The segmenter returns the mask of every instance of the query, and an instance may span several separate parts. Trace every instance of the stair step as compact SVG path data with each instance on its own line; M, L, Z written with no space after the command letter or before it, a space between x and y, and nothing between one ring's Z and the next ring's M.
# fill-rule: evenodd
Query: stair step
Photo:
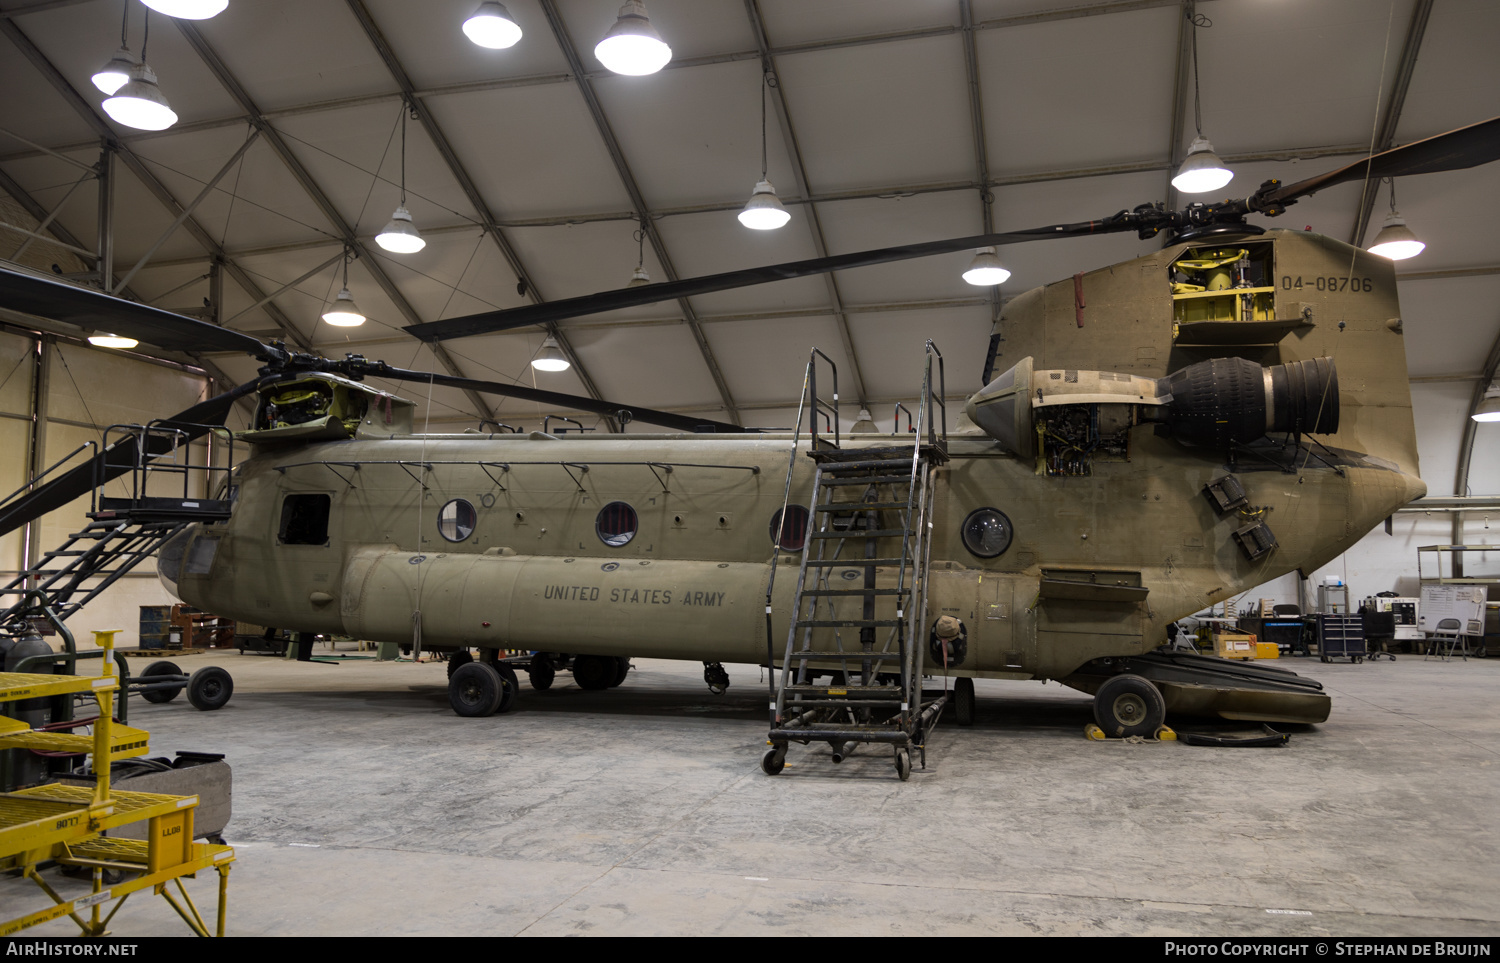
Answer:
M910 593L911 589L876 588L872 589L804 589L802 596L817 596L821 597L838 596L891 596L906 595Z
M824 474L839 473L855 471L865 471L873 469L882 469L911 466L912 460L909 456L905 458L877 459L825 463L821 466Z
M872 538L907 536L914 536L916 532L901 529L863 530L852 529L844 531L818 532L810 536L814 539Z
M905 483L911 481L911 477L907 475L872 475L858 478L831 478L825 477L819 480L819 484L826 487L856 485L882 484L900 482Z
M905 624L905 619L867 620L860 619L840 620L819 620L815 619L805 620L800 619L796 621L796 626L818 628L827 627L831 628L876 627L893 627Z
M864 567L900 565L905 561L901 558L866 558L868 559L824 560L817 560L809 559L807 563L808 567L826 568L843 567Z
M874 502L870 503L854 502L843 503L839 502L831 502L815 506L815 511L822 512L847 512L851 513L869 510L883 510L905 509L912 507L906 502Z
M804 650L791 652L791 659L795 661L808 660L851 660L892 661L900 658L902 653L896 652L833 652Z

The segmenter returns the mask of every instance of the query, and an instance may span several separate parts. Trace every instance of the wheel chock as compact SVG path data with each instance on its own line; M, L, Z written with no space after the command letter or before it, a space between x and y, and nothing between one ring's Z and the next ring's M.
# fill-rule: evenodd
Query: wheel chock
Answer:
M1166 726L1159 726L1151 740L1146 740L1141 737L1130 737L1140 741L1178 741L1178 736L1176 731ZM1109 738L1102 728L1095 724L1087 724L1084 729L1084 734L1087 739L1099 741L1104 741Z

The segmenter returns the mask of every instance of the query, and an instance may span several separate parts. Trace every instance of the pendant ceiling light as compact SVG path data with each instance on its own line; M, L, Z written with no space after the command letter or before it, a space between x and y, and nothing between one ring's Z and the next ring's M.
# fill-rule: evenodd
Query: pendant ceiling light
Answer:
M645 222L643 218L638 229L634 233L634 237L638 242L638 263L631 277L626 286L632 288L643 286L651 283L651 279L644 267L644 240L646 232Z
M1172 185L1180 192L1190 194L1203 193L1220 189L1232 180L1233 174L1216 154L1202 130L1201 107L1198 74L1197 32L1199 28L1211 28L1212 22L1206 17L1188 10L1184 15L1188 17L1192 31L1192 55L1194 78L1194 103L1196 135L1182 164L1172 180Z
M671 60L671 49L661 38L649 20L642 0L628 0L620 9L617 21L595 48L595 55L606 68L615 73L632 76L650 75L662 69Z
M1475 422L1500 422L1500 384L1490 384L1483 399L1471 417Z
M395 253L414 253L422 250L426 243L415 226L412 218L405 205L406 197L405 185L406 167L406 123L409 112L403 105L401 160L401 199L389 222L375 238L376 242L382 249Z
M522 38L522 30L502 4L497 2L485 2L463 23L463 31L470 40L477 45L492 49L510 48Z
M767 88L775 83L767 63L763 68L762 99L762 168L760 180L756 184L745 207L738 215L739 222L746 227L757 230L770 230L782 227L790 220L790 214L785 209L767 178L767 153L766 110Z
M962 276L967 283L978 286L991 286L1001 284L1011 276L1011 272L1001 264L995 247L986 247L978 250L970 264Z
M558 372L567 370L571 365L563 353L554 337L548 336L544 341L540 352L532 359L531 364L537 370L549 372Z
M362 325L366 321L366 317L359 309L353 299L348 286L348 265L351 255L346 251L343 270L343 285L335 300L322 315L322 319L327 323L334 326L349 327Z
M163 130L173 125L178 118L159 89L156 75L146 63L147 45L149 41L149 10L145 17L141 61L130 69L128 79L103 101L102 107L117 123L137 129L154 131Z
M135 339L106 333L102 334L90 335L87 341L96 346L115 349L126 349L136 347L139 342Z
M158 12L178 19L197 20L209 19L226 9L229 0L141 0L146 6Z
M112 95L127 83L138 64L133 55L123 44L111 59L92 76L92 81L97 88L107 95Z
M1394 260L1404 260L1415 256L1423 251L1426 245L1406 225L1405 221L1396 209L1394 198L1394 180L1390 180L1390 210L1381 229L1368 249L1372 253Z

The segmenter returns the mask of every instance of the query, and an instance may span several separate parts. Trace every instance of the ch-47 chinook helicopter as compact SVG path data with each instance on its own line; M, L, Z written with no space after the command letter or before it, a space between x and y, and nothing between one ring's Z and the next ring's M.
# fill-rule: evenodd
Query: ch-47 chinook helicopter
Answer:
M632 656L702 661L717 686L724 661L773 665L766 773L780 772L789 743L829 742L837 758L861 741L892 745L902 779L941 709L972 722L974 678L1055 680L1095 695L1095 718L1112 735L1152 733L1170 711L1264 721L1323 722L1331 706L1320 685L1290 672L1159 650L1168 623L1295 569L1307 573L1337 556L1399 507L1422 495L1393 263L1318 234L1262 229L1245 216L1276 216L1299 198L1344 181L1461 169L1500 158L1500 117L1382 153L1291 186L1270 180L1248 198L1169 211L1152 204L1093 221L821 258L415 325L406 330L428 343L809 274L989 246L1126 231L1172 239L1161 251L1026 292L1006 305L981 388L951 420L940 406L942 361L931 345L912 434L760 433L720 422L502 384L403 370L352 355L341 362L299 354L233 331L16 271L0 271L0 300L15 310L131 336L167 348L246 351L267 363L260 378L161 422L189 436L221 424L237 397L258 395L253 427L238 437L252 448L204 519L182 527L158 552L160 577L182 601L225 616L312 633L340 633L451 653L450 702L458 715L483 716L511 707L518 689L512 649L538 653L524 668L541 688L564 666L585 689L619 684ZM412 403L363 383L366 376L477 389L658 425L661 434L416 434ZM126 436L84 465L0 511L2 533L146 461L166 443L144 431ZM813 365L803 402L815 426L824 407Z

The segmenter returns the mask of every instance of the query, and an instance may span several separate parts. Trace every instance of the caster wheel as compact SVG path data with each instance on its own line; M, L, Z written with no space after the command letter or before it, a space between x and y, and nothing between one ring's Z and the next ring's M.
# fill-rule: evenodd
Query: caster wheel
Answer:
M766 775L777 775L783 771L785 764L785 750L773 747L764 753L761 760L761 768Z
M966 727L974 725L975 715L975 693L973 679L966 677L956 678L953 698L955 714L955 720L958 725Z
M201 711L210 711L219 709L229 701L233 691L233 682L229 672L221 667L207 666L198 670L189 678L188 689L188 698L192 705Z
M909 751L905 748L896 750L894 765L899 779L904 782L909 779L911 772L911 760Z

